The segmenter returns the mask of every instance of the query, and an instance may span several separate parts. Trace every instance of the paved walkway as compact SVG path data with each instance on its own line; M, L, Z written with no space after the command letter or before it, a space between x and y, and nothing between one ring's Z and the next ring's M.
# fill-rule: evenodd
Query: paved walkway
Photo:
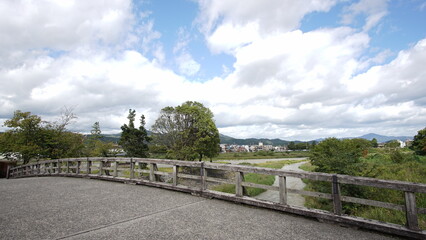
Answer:
M143 186L139 186L96 180L59 177L41 177L37 178L11 179L0 179L0 239L316 239L364 239L368 240L381 239L390 239L390 237L381 234L347 228L333 224L321 223L314 220L269 210L251 207L218 200L207 199L177 192Z
M298 194L290 193L288 193L287 198L287 204L294 206L299 206L304 207L305 199L304 197ZM299 178L287 177L286 180L286 184L287 188L292 189L303 190L306 184ZM256 198L275 202L279 202L279 192L277 191L272 190L268 190L255 197ZM281 169L285 170L298 171L302 171L304 170L298 168L307 162L300 162L294 164L286 165ZM279 186L279 178L277 175L275 178L274 186Z

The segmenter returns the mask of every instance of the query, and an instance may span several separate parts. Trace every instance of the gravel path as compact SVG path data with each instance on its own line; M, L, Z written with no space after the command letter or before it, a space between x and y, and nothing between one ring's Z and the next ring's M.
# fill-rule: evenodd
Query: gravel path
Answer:
M301 190L305 187L305 183L299 178L287 177L286 180L286 184L288 189L294 189ZM288 193L287 198L287 202L289 205L300 206L304 206L305 201L304 197L298 194ZM279 202L279 195L278 191L271 190L267 190L267 191L257 196L256 197L256 198L275 202ZM286 165L281 169L285 170L298 171L304 171L298 168L298 167L307 162L300 162L294 164ZM278 177L276 177L273 185L276 186L279 184Z

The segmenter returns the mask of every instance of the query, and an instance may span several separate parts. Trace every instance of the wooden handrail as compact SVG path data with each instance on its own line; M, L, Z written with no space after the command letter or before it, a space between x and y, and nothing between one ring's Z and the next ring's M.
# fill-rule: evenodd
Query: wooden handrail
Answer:
M115 157L109 158L98 157L94 158L71 158L41 161L34 163L9 168L8 178L16 178L38 176L61 176L82 177L115 181L130 182L180 191L195 193L204 196L222 199L304 215L386 232L403 236L422 239L426 239L426 231L420 229L418 225L418 214L426 214L426 209L416 207L416 193L426 193L426 184L341 175L312 172L303 172L238 165L158 159L144 158L119 158ZM342 202L349 202L404 211L406 215L406 225L404 226L347 216L342 213ZM341 195L339 184L349 184L397 190L404 192L405 205L402 205ZM296 193L302 195L329 199L333 201L333 212L303 208L288 205L287 198L287 193ZM330 193L313 192L297 189L291 189L286 186L286 177L291 177L330 182L332 187ZM265 201L245 196L245 187L253 187L279 191L279 203ZM278 176L280 186L273 186L244 182L245 173L254 173ZM207 189L207 182L214 183L228 183L235 184L235 194L227 194ZM226 179L208 176L208 170L220 170L235 174L235 180ZM158 164L170 166L174 170L170 173L158 171ZM179 172L181 167L200 169L190 174ZM185 179L199 182L196 184L184 185L179 179ZM137 169L138 163L144 163L149 166L149 170Z

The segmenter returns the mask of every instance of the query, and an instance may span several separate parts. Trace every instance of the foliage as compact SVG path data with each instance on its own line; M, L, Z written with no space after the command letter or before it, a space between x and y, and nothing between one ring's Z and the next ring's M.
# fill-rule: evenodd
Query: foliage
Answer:
M85 142L85 155L89 157L108 157L110 154L110 150L114 147L112 143L110 142L106 142L102 141L103 137L101 133L102 133L99 122L95 122L92 126L91 135L87 137L86 141Z
M10 159L15 157L23 161L24 164L28 163L31 159L50 158L75 157L80 156L83 148L83 136L79 134L68 132L65 128L75 116L71 113L67 112L68 116L62 116L61 121L50 123L52 122L43 121L38 115L33 115L29 112L23 112L17 109L11 119L5 121L4 126L11 128L0 136L0 150L6 157Z
M123 148L127 155L133 157L148 157L148 144L151 140L151 137L149 137L147 131L144 126L145 126L145 119L144 115L141 116L139 129L135 127L134 123L136 115L136 111L129 108L129 114L127 118L129 119L129 123L121 126L122 132L121 137L119 143Z
M426 155L426 128L423 129L418 131L417 135L414 136L413 142L410 148L416 152L416 154L421 155Z
M357 166L359 159L362 155L364 151L371 145L370 141L363 139L348 139L340 140L336 138L328 138L323 141L314 147L312 151L311 160L312 165L317 166L316 171L321 172L343 174L351 175L355 175L357 171Z
M197 158L201 161L204 156L210 158L210 159L218 155L219 149L219 133L213 119L213 113L201 103L188 101L177 107L166 107L161 110L161 114L152 127L153 133L157 144L166 146L170 157L186 160L193 160Z
M387 148L391 148L395 149L400 147L400 144L398 140L392 140L387 142L386 142L384 146Z
M377 148L378 146L378 142L376 138L373 138L371 141L371 145L373 148Z

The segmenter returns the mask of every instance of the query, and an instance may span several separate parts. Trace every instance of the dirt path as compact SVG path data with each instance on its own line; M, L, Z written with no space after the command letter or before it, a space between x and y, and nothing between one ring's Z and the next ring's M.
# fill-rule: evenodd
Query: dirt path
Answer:
M305 185L302 180L298 178L288 177L286 178L287 188L290 189L295 189L302 190L306 186ZM304 197L298 194L288 193L287 198L287 202L289 205L300 206L304 206L305 201ZM255 197L256 198L275 202L279 202L279 195L278 191L271 190L267 190L267 191ZM299 170L299 166L307 162L300 162L294 164L286 165L281 169L285 170L298 171L304 171L300 169ZM278 178L277 176L273 185L278 187Z

